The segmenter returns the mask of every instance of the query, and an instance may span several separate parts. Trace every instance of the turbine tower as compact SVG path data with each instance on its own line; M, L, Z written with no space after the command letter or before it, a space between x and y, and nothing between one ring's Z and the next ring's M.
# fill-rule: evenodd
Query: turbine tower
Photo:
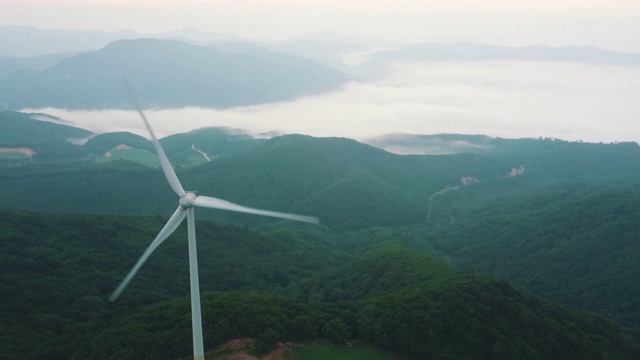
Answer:
M109 298L112 302L116 300L148 258L168 236L172 234L184 219L187 218L188 232L188 242L190 277L192 323L194 360L204 360L204 354L199 284L197 260L196 239L194 213L194 207L201 207L226 210L259 215L312 223L319 223L319 218L258 209L238 205L218 198L205 196L198 196L193 192L186 192L179 181L166 155L141 108L133 95L131 89L127 86L130 96L150 135L161 162L162 169L172 189L179 197L179 203L178 207L168 221L148 247L121 283Z

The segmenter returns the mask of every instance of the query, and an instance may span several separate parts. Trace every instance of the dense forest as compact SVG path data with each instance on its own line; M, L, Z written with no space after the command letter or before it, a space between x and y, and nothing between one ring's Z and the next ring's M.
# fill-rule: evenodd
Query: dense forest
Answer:
M237 129L209 128L160 139L185 188L254 207L319 216L321 225L301 224L212 210L198 212L197 227L205 338L208 349L239 336L257 339L256 354L266 353L279 341L371 344L406 357L420 359L631 359L640 358L638 297L640 212L640 147L634 143L596 144L548 139L495 139L482 136L445 135L401 139L416 146L473 144L476 151L434 155L399 155L349 139L288 135L258 140ZM93 134L77 128L41 121L46 115L3 111L0 119L0 221L0 267L3 285L0 300L0 350L3 359L75 359L182 358L191 353L186 229L183 225L156 251L115 304L106 300L170 215L176 201L147 139L128 133Z
M620 191L572 185L561 187L556 186L518 197L501 198L479 207L470 208L453 226L441 227L424 236L429 244L452 259L463 269L472 269L510 282L549 299L599 313L625 325L640 327L640 310L637 305L640 294L636 279L640 271L640 243L637 238L640 228L640 193L633 191Z
M460 272L433 257L406 247L393 231L379 230L369 247L358 246L359 236L337 238L315 228L285 229L261 233L233 226L198 221L202 288L207 292L202 301L206 345L210 347L237 337L253 337L260 341L256 351L267 352L277 341L302 341L321 338L340 344L356 338L414 358L455 359L471 358L504 359L516 358L623 359L639 355L638 334L595 316L556 305L479 274ZM159 217L49 215L5 210L2 214L0 239L3 291L1 306L2 352L7 359L28 358L38 359L73 358L116 359L141 358L175 359L189 354L191 343L185 234L180 230L156 252L117 303L109 303L105 300L163 222Z

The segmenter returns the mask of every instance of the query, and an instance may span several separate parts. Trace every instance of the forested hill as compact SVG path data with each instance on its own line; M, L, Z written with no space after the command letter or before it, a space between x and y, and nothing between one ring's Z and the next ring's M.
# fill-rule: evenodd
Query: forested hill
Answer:
M109 303L108 298L164 224L166 218L127 215L94 216L40 214L0 210L0 272L2 279L2 295L0 299L0 352L2 359L68 359L76 351L79 341L86 335L91 337L118 315L177 297L189 297L188 251L186 240L186 226L179 228L151 257L116 303ZM259 290L277 290L286 287L290 282L339 264L347 257L332 239L314 227L299 230L282 228L264 234L232 226L203 222L197 222L201 287L203 291ZM188 334L190 327L174 328L176 333ZM182 355L189 353L190 344L181 344ZM178 316L188 319L188 311Z
M629 335L623 335L613 326L591 315L574 311L542 300L515 289L504 282L497 282L476 274L459 272L439 261L416 251L395 246L370 253L341 267L329 270L324 273L292 284L288 292L300 298L343 305L353 301L358 325L354 331L362 339L391 347L418 358L487 359L568 359L632 358L637 350Z
M611 143L607 144L565 140L552 138L530 138L516 139L496 138L480 135L443 134L428 135L390 134L370 139L365 142L375 146L400 153L421 154L443 154L472 153L510 160L524 166L529 176L534 176L537 181L551 182L557 180L588 180L612 178L640 173L640 145L634 142Z
M320 217L323 224L338 232L357 230L375 226L393 226L425 223L432 215L442 221L456 217L461 208L500 196L525 194L541 186L566 182L589 184L608 179L610 184L626 182L640 175L640 148L636 143L604 144L582 143L548 139L495 139L477 136L465 139L477 149L472 152L441 155L398 155L346 138L317 138L300 135L285 135L268 139L254 139L240 130L210 128L170 136L161 140L184 186L203 194L220 197L249 206L310 214ZM124 133L99 134L84 145L71 144L61 140L32 144L32 156L0 158L0 185L13 191L0 193L0 205L47 212L110 213L126 212L167 214L173 198L148 141L136 135ZM198 216L255 225L271 221L250 216L203 210ZM441 141L455 143L464 138L458 135L439 135Z
M185 188L196 190L200 194L219 197L248 206L314 215L320 217L323 224L339 232L375 226L410 224L424 220L428 210L427 201L430 195L448 185L459 185L462 177L471 174L483 178L508 173L512 168L510 163L472 154L441 156L400 156L348 139L288 135L275 138L253 147L230 152L198 166L178 169L177 173ZM175 199L168 186L161 170L123 162L113 162L106 165L89 163L72 167L32 166L25 168L9 168L0 175L0 186L15 189L11 192L0 194L0 205L47 212L108 213L121 212L166 214ZM248 223L274 221L245 215L229 214L217 211L201 211L198 216Z
M464 269L479 271L496 278L503 279L549 299L592 311L629 326L640 327L639 287L634 285L640 276L640 243L637 238L640 231L640 194L631 187L622 190L611 187L598 187L582 184L548 187L519 197L505 197L476 206L471 206L450 226L431 227L431 231L421 231L427 243L447 256Z
M131 108L121 77L126 77L134 87L143 107L175 107L194 106L218 108L257 104L287 100L301 96L323 92L337 88L348 80L347 75L338 71L295 56L264 51L248 54L220 51L210 47L199 46L173 40L140 39L116 41L97 51L80 54L63 60L45 70L13 73L0 78L0 92L4 95L2 100L9 109L54 107L76 109Z
M362 240L346 235L338 238L312 226L296 229L282 228L266 233L201 221L197 225L202 290L217 292L203 295L203 322L207 349L232 338L255 337L266 349L279 341L303 341L322 338L338 344L357 339L415 358L498 359L528 358L597 359L631 359L638 356L638 335L599 318L552 304L482 276L460 272L428 256L399 246L393 231L374 236L382 246L372 252L354 251L353 244ZM165 221L159 217L52 215L7 211L0 213L0 254L4 296L0 300L0 350L5 358L177 359L191 353L189 313L186 229L181 228L156 251L117 303L111 304L106 299ZM326 304L307 301L313 298Z

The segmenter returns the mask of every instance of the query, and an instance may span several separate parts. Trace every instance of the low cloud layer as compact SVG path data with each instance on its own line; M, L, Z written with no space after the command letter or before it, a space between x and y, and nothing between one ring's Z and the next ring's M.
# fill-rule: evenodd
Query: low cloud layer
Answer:
M395 64L392 76L374 83L350 83L341 90L322 95L303 98L290 102L221 110L191 108L148 111L147 115L160 137L208 126L225 126L244 129L256 134L274 131L278 133L301 133L316 136L342 136L361 140L389 133L429 134L446 133L481 134L510 138L533 137L548 137L595 142L640 141L640 69L610 66L599 66L570 63L485 62L477 63L444 63ZM95 132L128 131L147 136L141 122L133 111L71 111L60 109L38 109L33 111L48 113Z

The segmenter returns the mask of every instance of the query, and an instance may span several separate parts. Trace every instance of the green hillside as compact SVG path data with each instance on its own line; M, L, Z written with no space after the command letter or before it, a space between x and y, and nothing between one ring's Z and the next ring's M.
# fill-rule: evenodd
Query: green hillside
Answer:
M524 359L562 358L567 359L630 359L638 355L638 335L597 317L552 304L477 274L461 273L433 258L395 244L405 242L393 232L383 230L338 238L328 235L316 227L295 230L283 228L266 233L206 222L197 222L201 285L204 291L217 291L203 296L203 317L207 349L234 338L252 337L258 340L256 351L268 351L277 341L305 341L322 338L338 344L355 339L415 358ZM118 302L111 304L106 299L165 221L157 217L52 215L3 211L0 218L0 262L4 295L0 301L0 334L3 358L68 358L117 359L140 358L174 359L188 355L191 350L188 291L187 248L182 227L156 251ZM376 250L353 250L364 239L371 239ZM278 291L291 297L264 292Z
M461 177L473 174L480 177L489 176L511 170L510 164L473 154L452 155L443 157L425 156L399 156L346 138L316 138L299 135L287 135L274 138L249 151L231 154L209 164L186 171L185 179L193 179L193 187L199 189L210 189L223 197L241 203L252 203L259 207L275 207L305 213L312 213L321 218L323 224L339 231L352 230L375 226L408 224L423 221L428 210L427 201L430 195L447 185L459 185Z
M521 196L542 186L577 181L588 184L605 179L622 181L640 174L640 149L634 144L588 144L541 140L513 140L502 148L479 154L467 153L447 155L396 155L349 139L339 138L316 138L299 135L285 135L266 140L254 140L243 134L235 134L219 129L204 129L186 134L175 135L162 140L185 188L250 206L292 212L312 214L321 218L323 224L338 232L351 231L378 226L401 226L431 222L444 224L462 215L466 208L500 196ZM120 164L107 167L97 167L89 162L56 172L55 168L38 166L38 162L48 157L89 158L107 148L124 143L137 148L149 148L147 141L131 134L114 133L100 136L83 147L63 142L33 158L37 165L0 174L0 186L10 186L14 191L0 194L0 206L18 206L23 209L54 212L97 213L115 213L124 211L167 214L170 202L162 199L173 199L160 169L139 167ZM265 224L265 220L251 216L204 211L202 217L254 225ZM124 152L114 157L153 166L152 154L146 152ZM464 176L475 180L467 186L461 184ZM522 169L522 175L508 176L513 169ZM111 201L84 201L96 197ZM78 196L69 197L70 187ZM132 204L132 198L138 198L142 201ZM446 189L451 190L445 194L436 194Z
M361 266L375 268L379 262L387 263L388 268L380 277L380 283L394 284L399 279L413 278L406 287L398 286L394 292L392 285L387 293L372 296L357 305L358 337L418 358L457 359L571 359L632 358L637 353L632 335L624 335L611 324L587 314L575 312L554 304L549 303L512 288L507 283L494 281L476 274L452 272L425 255L417 255L409 249L392 249L389 257L384 254L372 254L359 265L351 269L345 269L347 274L357 274ZM361 272L362 276L353 275L352 287L370 275ZM333 281L324 279L318 285L328 288Z
M411 153L438 154L473 153L514 162L524 167L528 177L532 177L538 182L549 182L561 180L590 180L620 177L630 174L638 174L640 167L640 145L633 142L612 143L608 144L576 141L571 142L552 138L534 138L514 139L494 138L482 135L441 134L435 135L392 134L367 140L368 143L381 148L400 149Z
M414 282L428 282L422 275L414 277L410 268L385 277L385 282L378 282L378 276L360 277L359 273L389 274L386 260L374 265L366 261L340 268L348 259L396 244L433 254L465 270L471 270L509 282L546 299L598 314L621 325L638 327L637 287L632 287L639 275L636 242L640 177L638 144L594 144L546 139L494 139L481 136L466 137L466 143L485 146L481 151L446 155L397 155L346 138L317 138L292 134L265 140L255 140L238 130L209 128L161 139L185 188L254 207L319 216L322 225L311 227L274 219L204 209L197 212L197 220L209 219L258 229L278 244L273 247L259 247L250 242L228 254L223 247L214 251L230 260L207 276L215 280L208 291L251 289L288 291L302 301L349 302L372 301L392 289L405 287ZM110 281L117 283L174 209L176 200L146 139L129 133L100 134L82 146L66 142L66 127L47 133L48 122L32 120L30 114L3 112L4 117L15 117L35 126L29 145L37 152L32 158L8 153L0 161L0 187L0 208L29 210L52 214L154 214L155 226L128 255L129 263L118 265L121 273ZM175 297L177 285L167 285L166 290L155 287L129 295L142 304L149 304ZM278 264L274 272L263 272L254 257L257 253L271 255ZM23 254L32 267L47 266L49 257L36 251ZM104 151L125 143L135 150L113 150L109 163L97 163ZM49 225L53 234L74 226L62 221ZM439 140L462 144L459 135L439 135ZM61 215L34 215L33 223L49 224L39 217L58 219ZM235 253L248 259L237 273ZM203 224L202 236L219 237ZM423 261L404 256L407 266ZM445 271L441 263L433 262L433 271ZM192 147L212 156L208 161ZM515 176L508 176L513 168L523 170ZM54 141L36 142L50 134ZM65 263L66 253L53 264ZM306 240L319 247L307 249ZM126 224L107 227L128 229ZM108 218L89 216L98 222ZM83 238L92 238L94 234L79 234ZM76 301L65 299L68 308ZM473 179L465 186L462 178ZM177 272L185 265L174 265ZM174 276L164 272L162 278Z
M637 240L640 232L640 194L636 189L620 190L576 184L562 187L545 188L523 196L503 198L472 207L452 225L440 228L429 234L426 241L465 269L472 269L500 279L504 279L549 299L595 312L626 325L640 327L640 310L637 305L640 291L637 286L631 286L640 276L640 244Z
M320 216L323 224L337 231L355 230L373 226L410 224L426 220L429 195L448 185L460 184L460 177L472 174L482 177L510 171L510 164L473 154L452 155L443 157L429 156L399 156L349 139L331 138L315 138L290 134L257 144L239 145L236 152L230 149L215 160L197 166L178 169L178 175L185 188L250 206ZM0 205L50 212L99 213L133 212L168 214L175 199L160 169L115 165L104 167L89 164L59 171L51 167L33 166L26 169L16 169L0 175L0 185L14 188L14 192L0 193ZM265 219L216 211L202 211L199 216L252 224L265 223Z
M101 328L117 315L155 303L189 295L186 228L181 228L155 252L118 302L113 304L106 300L167 220L161 217L52 215L3 211L0 216L0 270L3 285L0 300L0 351L4 359L31 358L69 358L76 349L77 341L87 333ZM198 221L198 245L202 291L227 291L244 289L275 290L284 288L291 282L338 264L345 256L327 235L315 229L281 229L263 234L236 227Z
M638 334L620 328L599 318L549 303L514 289L504 282L497 282L479 275L460 273L433 259L407 249L396 247L368 255L336 270L328 270L332 275L313 276L308 283L327 290L345 283L357 290L367 288L384 289L354 296L362 300L322 305L270 294L252 292L212 293L204 296L203 305L204 330L208 348L230 339L249 336L266 345L278 341L324 338L339 344L355 338L418 359L544 359L551 358L574 359L630 359L639 355ZM190 333L179 328L189 328L189 304L187 298L149 307L136 314L124 316L113 322L75 355L79 358L175 358L189 352ZM380 262L385 269L372 278L370 270L363 273L361 269L381 269Z

